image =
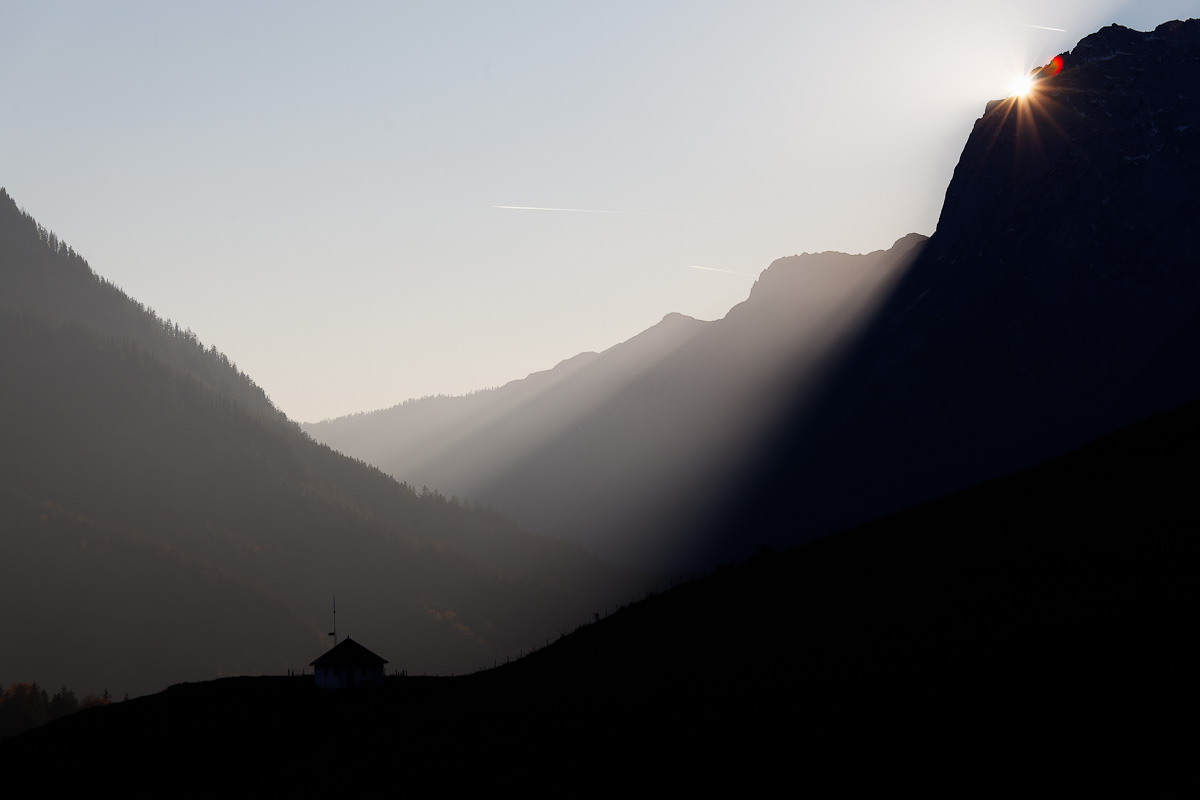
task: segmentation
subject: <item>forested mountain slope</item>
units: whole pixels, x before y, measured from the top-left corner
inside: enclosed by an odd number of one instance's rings
[[[195,333],[159,316],[92,271],[85,259],[56,235],[21,210],[2,187],[0,192],[0,306],[16,307],[86,324],[98,332],[134,341],[168,363],[235,400],[247,410],[259,415],[284,418],[261,389],[212,345],[206,350]]]
[[[0,581],[0,601],[22,609],[21,638],[0,651],[0,673],[8,679],[90,686],[101,682],[115,693],[150,691],[176,680],[301,668],[327,647],[331,596],[339,595],[342,627],[389,658],[396,669],[461,672],[521,652],[602,607],[640,592],[642,581],[567,545],[528,533],[493,512],[413,489],[310,440],[214,349],[205,350],[93,275],[81,258],[40,230],[6,198],[0,210],[0,274],[6,288],[0,307],[0,491],[5,500],[0,555],[8,580]]]

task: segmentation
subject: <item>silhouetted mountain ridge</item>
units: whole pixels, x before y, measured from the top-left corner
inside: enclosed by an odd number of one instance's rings
[[[597,355],[582,354],[549,370],[483,393],[404,404],[385,411],[303,426],[315,437],[413,484],[430,484],[493,505],[533,529],[578,543],[609,558],[656,569],[704,569],[710,559],[687,554],[694,525],[719,502],[746,452],[751,449],[796,389],[815,379],[823,365],[926,237],[911,233],[888,250],[862,255],[819,253],[778,259],[760,276],[748,298],[720,320],[708,322],[673,313],[640,334]]]

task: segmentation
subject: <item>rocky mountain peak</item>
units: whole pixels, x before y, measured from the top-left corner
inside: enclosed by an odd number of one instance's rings
[[[1120,427],[1200,397],[1200,289],[1195,248],[1200,225],[1200,105],[1193,99],[1200,82],[1200,20],[1164,24],[1149,34],[1114,26],[1092,34],[1041,71],[1030,94],[990,103],[972,130],[947,191],[937,230],[889,295],[858,345],[848,353],[819,405],[800,415],[750,483],[756,486],[738,512],[771,507],[771,494],[787,499],[778,508],[779,529],[794,542],[795,531],[828,532],[1049,458]]]
[[[976,123],[949,186],[932,250],[939,255],[974,248],[976,257],[1002,261],[1012,258],[1032,236],[1041,238],[1053,257],[1093,264],[1110,256],[1114,247],[1151,256],[1143,236],[1128,236],[1149,221],[1152,227],[1187,228],[1196,217],[1194,182],[1200,171],[1200,152],[1193,140],[1200,132],[1200,106],[1188,99],[1200,84],[1200,20],[1162,24],[1154,32],[1144,33],[1113,25],[1085,38],[1073,50],[1056,57],[1062,67],[1044,71],[1029,95],[989,103],[985,113]],[[1135,194],[1145,200],[1135,210],[1115,200]]]

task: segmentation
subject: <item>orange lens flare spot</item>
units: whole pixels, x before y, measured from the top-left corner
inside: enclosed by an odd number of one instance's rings
[[[1033,69],[1028,76],[1015,79],[1010,85],[1010,97],[1022,97],[1031,93],[1035,88],[1037,83],[1042,80],[1057,75],[1063,67],[1063,60],[1061,56],[1055,56],[1042,67]]]

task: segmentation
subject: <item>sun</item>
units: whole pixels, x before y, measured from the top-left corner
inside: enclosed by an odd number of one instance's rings
[[[1034,90],[1040,81],[1056,76],[1064,68],[1064,61],[1061,55],[1056,55],[1040,68],[1035,68],[1023,76],[1016,77],[1009,83],[1009,98],[1027,98]]]
[[[1010,83],[1009,88],[1009,97],[1023,97],[1028,95],[1031,91],[1034,85],[1034,81],[1032,75],[1025,75],[1014,78]]]

